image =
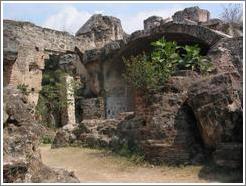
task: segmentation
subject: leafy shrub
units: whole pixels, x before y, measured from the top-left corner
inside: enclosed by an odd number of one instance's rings
[[[24,84],[18,84],[17,86],[17,90],[18,88],[21,92],[23,94],[28,96],[30,93],[30,91],[28,89],[28,85]]]
[[[148,57],[146,54],[135,56],[137,57],[131,57],[129,60],[123,59],[126,66],[126,71],[124,76],[128,82],[132,83],[134,87],[138,88],[147,89],[151,89],[155,88],[159,85],[163,84],[172,74],[175,71],[176,65],[180,59],[180,57],[176,51],[179,47],[177,46],[176,42],[168,42],[163,38],[153,43],[154,49],[152,53]]]
[[[166,39],[162,38],[161,39],[150,44],[155,48],[149,55],[143,54],[135,56],[132,56],[128,59],[122,58],[126,66],[126,70],[124,74],[124,78],[129,82],[136,88],[146,90],[152,89],[156,89],[160,86],[163,85],[168,78],[177,71],[182,69],[189,70],[193,70],[198,72],[204,74],[210,71],[212,66],[209,60],[203,56],[200,55],[200,49],[197,45],[191,46],[186,45],[185,47],[178,46],[175,41],[170,42],[165,40]],[[179,54],[179,50],[184,50],[184,54]]]
[[[202,73],[202,74],[206,74],[206,73],[211,71],[212,64],[210,62],[206,57],[200,55],[200,48],[197,46],[199,45],[189,46],[187,45],[183,48],[185,49],[185,53],[181,59],[178,64],[178,69],[191,69],[192,71],[196,71]]]
[[[142,87],[150,88],[147,86],[151,86],[156,81],[154,77],[155,76],[154,71],[154,67],[148,60],[146,55],[144,53],[143,55],[139,55],[135,57],[131,56],[132,57],[128,60],[126,60],[124,59],[127,69],[125,74],[124,75],[124,76],[127,81],[132,83],[136,88],[144,88]]]

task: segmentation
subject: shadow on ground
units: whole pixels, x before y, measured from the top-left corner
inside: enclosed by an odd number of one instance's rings
[[[206,180],[210,182],[214,182],[229,183],[242,183],[243,181],[243,170],[241,169],[228,169],[216,166],[211,162],[209,162],[201,169],[198,175],[201,178]]]

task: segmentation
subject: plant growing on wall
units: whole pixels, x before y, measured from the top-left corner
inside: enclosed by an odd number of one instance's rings
[[[154,48],[153,52],[150,55],[150,59],[153,65],[154,65],[155,74],[156,78],[155,76],[156,81],[155,86],[161,85],[175,72],[177,63],[179,62],[181,58],[177,51],[180,48],[175,41],[169,42],[167,41],[163,38],[161,38],[161,39],[157,41],[152,43],[152,45]]]
[[[187,45],[183,48],[185,49],[185,53],[181,59],[178,64],[178,69],[185,69],[199,72],[203,74],[207,74],[206,73],[211,71],[212,67],[212,63],[205,57],[200,55],[200,48],[197,46],[199,45],[189,46]]]
[[[124,75],[127,81],[132,83],[134,87],[144,89],[151,89],[155,88],[159,85],[163,84],[169,77],[175,71],[176,65],[180,59],[180,57],[176,51],[179,47],[177,46],[176,42],[168,42],[163,38],[151,44],[155,47],[154,48],[153,52],[149,55],[144,54],[133,57],[127,60],[123,59],[126,66],[126,71]]]
[[[212,66],[209,60],[200,54],[200,49],[197,45],[191,46],[186,45],[185,47],[178,46],[175,41],[168,41],[162,38],[150,44],[155,48],[149,55],[143,54],[135,56],[132,56],[128,59],[122,58],[126,66],[126,70],[123,76],[128,82],[132,84],[135,88],[144,90],[157,89],[164,84],[166,80],[178,70],[193,70],[198,72],[204,74],[210,71]],[[184,53],[182,55],[178,52],[183,49]]]
[[[24,84],[18,84],[17,86],[17,90],[18,88],[21,92],[23,94],[27,96],[30,94],[30,90],[28,90],[28,85]]]
[[[155,80],[154,77],[154,68],[151,63],[152,62],[148,61],[147,57],[144,53],[143,55],[133,56],[129,57],[131,58],[127,60],[125,59],[123,59],[126,65],[126,69],[127,69],[124,75],[125,79],[129,82],[130,82],[137,88],[141,88],[145,87],[147,88],[153,84]]]

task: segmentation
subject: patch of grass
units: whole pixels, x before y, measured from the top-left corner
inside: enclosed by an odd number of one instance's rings
[[[107,147],[103,147],[99,145],[89,145],[86,143],[78,145],[78,144],[74,145],[74,147],[79,147],[84,149],[88,151],[92,151],[91,150],[103,153],[106,156],[111,156],[118,159],[120,158],[122,161],[122,157],[123,158],[127,161],[136,165],[143,165],[147,166],[147,163],[149,166],[149,164],[145,159],[144,155],[143,154],[138,148],[134,147],[135,148],[131,147],[131,148],[126,144],[121,145],[117,150],[112,150],[111,148]]]
[[[52,137],[48,136],[49,135],[44,135],[43,137],[42,135],[41,142],[41,143],[46,144],[51,144],[53,141]]]
[[[141,151],[140,149],[135,146],[133,147],[129,147],[127,143],[124,143],[120,148],[113,152],[116,154],[124,157],[125,157],[130,161],[136,164],[142,164],[146,163],[144,155]]]

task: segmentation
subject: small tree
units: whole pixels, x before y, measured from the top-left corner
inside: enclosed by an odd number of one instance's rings
[[[154,77],[154,69],[149,60],[148,62],[147,56],[144,54],[136,56],[131,56],[129,60],[128,58],[127,61],[124,57],[123,59],[126,66],[126,71],[124,75],[123,73],[124,78],[129,82],[131,82],[132,85],[137,88],[150,88],[149,85],[153,85],[156,84]]]
[[[237,23],[242,25],[243,23],[243,8],[241,4],[228,4],[227,6],[223,6],[223,12],[221,14],[221,19],[226,22],[231,23]]]
[[[176,42],[169,42],[162,38],[156,42],[150,43],[154,48],[153,52],[149,55],[144,54],[133,57],[132,55],[129,60],[123,59],[126,66],[126,71],[124,75],[125,79],[132,84],[134,87],[146,90],[151,89],[156,89],[160,85],[164,83],[172,74],[175,71],[176,65],[181,58],[177,52],[178,47]]]

